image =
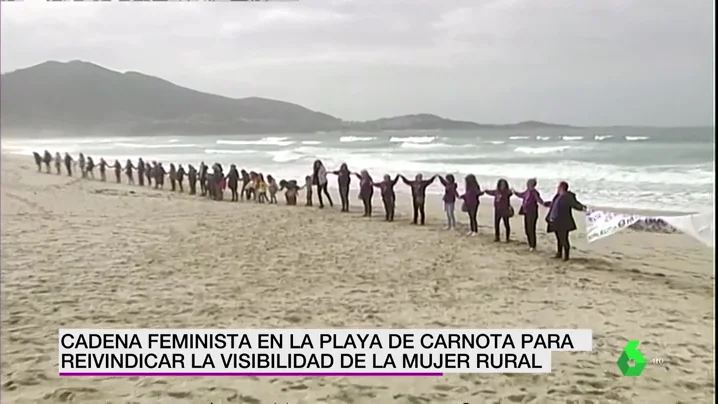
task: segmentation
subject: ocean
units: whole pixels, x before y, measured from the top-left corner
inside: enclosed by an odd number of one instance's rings
[[[453,173],[459,177],[472,173],[477,176],[483,188],[493,188],[498,178],[506,178],[515,189],[523,189],[526,178],[536,177],[544,197],[551,197],[558,180],[567,180],[582,202],[590,206],[680,212],[699,212],[713,210],[714,184],[714,128],[610,128],[582,129],[447,131],[405,131],[370,133],[351,132],[278,135],[111,137],[83,138],[2,138],[2,152],[32,156],[33,151],[69,152],[74,155],[81,152],[98,159],[125,161],[142,157],[146,160],[198,165],[200,161],[210,164],[215,162],[270,174],[281,179],[300,179],[311,172],[312,161],[320,158],[329,170],[336,170],[345,161],[353,172],[367,169],[377,180],[384,174],[402,173],[409,178],[419,171],[425,175]],[[443,191],[438,182],[428,190],[438,195]]]

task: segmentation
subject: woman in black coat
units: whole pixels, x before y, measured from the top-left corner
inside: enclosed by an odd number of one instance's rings
[[[565,261],[569,260],[570,248],[569,233],[577,229],[572,213],[573,209],[581,211],[585,210],[585,206],[578,201],[574,193],[568,190],[569,187],[567,182],[563,181],[559,183],[557,191],[551,202],[545,203],[549,210],[546,219],[548,225],[546,231],[555,233],[557,242],[557,252],[555,258],[561,258]]]

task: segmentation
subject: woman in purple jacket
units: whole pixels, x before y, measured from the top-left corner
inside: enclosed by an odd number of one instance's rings
[[[510,223],[509,219],[514,215],[513,209],[510,203],[510,197],[512,196],[512,192],[507,181],[503,178],[498,180],[495,190],[486,190],[485,193],[494,197],[494,220],[495,242],[500,242],[500,225],[502,221],[506,230],[505,239],[508,243],[510,239]]]
[[[459,197],[463,200],[462,210],[468,213],[469,219],[469,224],[470,230],[466,235],[475,236],[478,232],[478,225],[477,216],[479,205],[479,197],[483,194],[476,178],[473,174],[470,174],[465,177],[465,193]]]
[[[459,197],[458,192],[458,186],[453,175],[449,174],[444,178],[440,176],[438,178],[445,189],[443,198],[444,208],[447,218],[447,225],[446,229],[449,230],[456,227],[455,210],[455,203],[457,198]]]
[[[543,206],[545,204],[540,194],[536,188],[537,182],[535,178],[530,178],[526,184],[526,190],[522,192],[518,192],[514,191],[514,195],[522,199],[523,201],[518,215],[523,215],[525,232],[529,246],[529,251],[534,251],[536,247],[537,243],[536,229],[538,216],[538,208],[539,204]]]
[[[369,174],[367,170],[362,170],[360,174],[354,174],[359,179],[360,183],[360,188],[359,197],[362,201],[364,206],[364,217],[370,217],[372,213],[372,203],[374,183],[372,178]]]

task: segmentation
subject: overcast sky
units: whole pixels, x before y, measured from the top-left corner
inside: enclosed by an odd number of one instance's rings
[[[352,121],[412,113],[432,113],[451,118],[496,123],[536,120],[583,125],[641,124],[645,125],[714,125],[713,104],[713,0],[391,0],[337,0],[261,3],[49,3],[44,0],[27,0],[23,3],[2,3],[1,69],[5,72],[51,60],[86,60],[118,71],[132,70],[158,76],[190,88],[233,97],[260,96],[293,102]]]

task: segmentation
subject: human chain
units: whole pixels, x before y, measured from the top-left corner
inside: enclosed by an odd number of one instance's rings
[[[328,171],[320,160],[316,160],[312,167],[312,174],[304,177],[304,184],[300,186],[297,180],[277,180],[271,175],[264,176],[261,172],[238,170],[235,164],[231,164],[226,175],[221,164],[215,163],[211,168],[202,161],[197,168],[189,164],[186,171],[182,165],[170,164],[167,171],[160,161],[146,162],[140,157],[135,165],[129,158],[124,165],[117,159],[111,165],[101,157],[97,163],[90,157],[80,153],[76,161],[68,152],[63,156],[57,151],[54,156],[47,150],[42,155],[34,151],[34,158],[39,172],[44,164],[47,173],[51,172],[52,161],[59,176],[64,165],[68,176],[73,176],[73,167],[78,167],[82,178],[95,178],[94,169],[98,168],[101,181],[107,181],[106,172],[108,168],[114,169],[116,183],[121,183],[123,170],[129,184],[134,185],[137,171],[137,185],[164,189],[165,177],[169,179],[171,192],[184,192],[184,180],[186,176],[190,195],[197,195],[197,182],[200,187],[200,195],[216,200],[223,200],[225,191],[229,187],[232,202],[237,202],[241,199],[259,203],[278,204],[277,193],[284,191],[286,205],[296,205],[299,191],[303,190],[306,197],[306,206],[313,206],[315,186],[320,209],[324,207],[324,198],[332,208],[333,202],[328,190],[328,174],[337,175],[342,212],[349,212],[349,193],[352,177],[359,181],[359,197],[363,205],[363,217],[371,217],[373,209],[372,204],[375,189],[380,193],[383,204],[386,222],[394,221],[396,198],[394,188],[400,180],[412,190],[413,225],[424,225],[426,190],[437,178],[444,188],[443,201],[447,222],[446,230],[456,228],[455,207],[457,202],[461,201],[461,210],[467,213],[469,220],[469,236],[478,235],[478,222],[477,218],[481,195],[493,196],[495,242],[501,242],[501,225],[503,224],[505,241],[510,242],[510,220],[515,214],[511,201],[512,196],[522,199],[519,215],[523,216],[525,233],[530,251],[535,251],[537,243],[536,230],[540,205],[549,209],[546,216],[547,232],[556,234],[556,257],[568,261],[571,248],[569,234],[577,228],[572,210],[584,211],[585,207],[569,189],[568,183],[563,181],[558,184],[556,193],[550,201],[544,201],[536,187],[538,182],[533,178],[527,180],[525,190],[517,191],[510,187],[507,180],[499,179],[494,189],[482,189],[474,175],[470,174],[465,177],[464,192],[459,194],[459,187],[453,175],[434,175],[426,180],[421,173],[410,180],[400,173],[393,177],[387,174],[376,182],[366,169],[356,172],[350,171],[346,163],[341,164],[338,170]]]

